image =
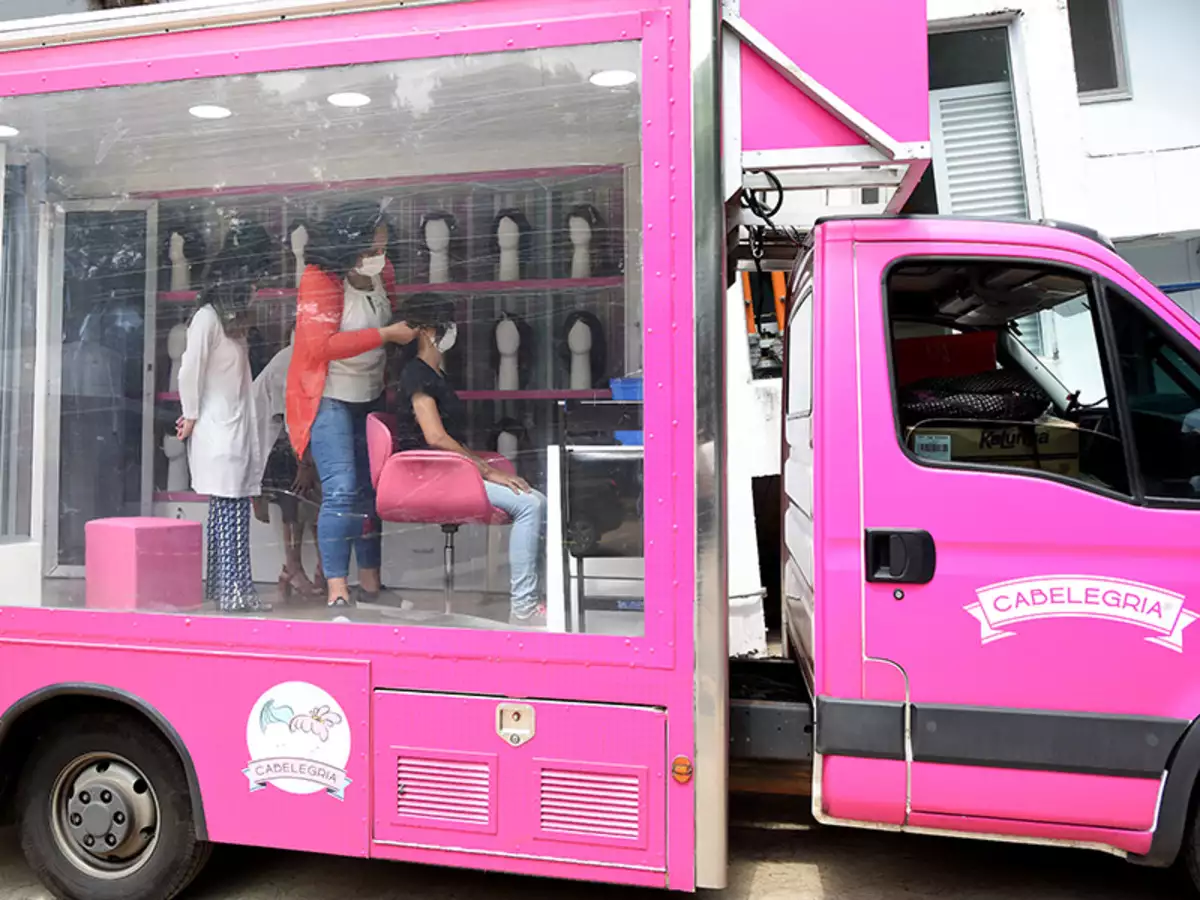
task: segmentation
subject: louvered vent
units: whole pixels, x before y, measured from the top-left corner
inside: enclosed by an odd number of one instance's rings
[[[400,816],[435,821],[441,826],[456,824],[469,827],[487,827],[491,822],[492,770],[487,764],[448,760],[406,757],[398,757],[397,811]]]
[[[544,836],[569,836],[576,839],[593,838],[637,842],[641,840],[641,783],[637,775],[622,775],[542,769],[540,786],[540,826]]]
[[[938,184],[940,211],[958,216],[1025,217],[1028,213],[1027,200],[1015,106],[1009,84],[997,84],[934,92],[936,110],[935,129],[939,167],[945,166]]]

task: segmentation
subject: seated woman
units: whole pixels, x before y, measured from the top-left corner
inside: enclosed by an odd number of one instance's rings
[[[545,625],[545,606],[539,602],[539,561],[545,521],[546,498],[521,478],[498,469],[464,446],[466,417],[464,405],[448,381],[443,368],[443,355],[453,347],[457,336],[453,303],[440,295],[423,294],[415,296],[405,307],[406,322],[417,333],[417,353],[402,370],[396,394],[397,450],[433,449],[464,455],[478,466],[489,501],[513,520],[509,549],[511,578],[510,624],[536,628]]]

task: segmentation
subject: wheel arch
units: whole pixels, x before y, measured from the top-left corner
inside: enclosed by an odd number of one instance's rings
[[[1168,760],[1165,779],[1162,786],[1152,843],[1145,855],[1129,856],[1129,861],[1144,866],[1166,868],[1174,864],[1183,846],[1195,809],[1195,790],[1200,774],[1200,719],[1195,719],[1178,741]]]
[[[0,715],[0,771],[9,773],[9,783],[2,786],[5,800],[16,780],[18,766],[24,763],[30,742],[36,735],[35,727],[43,716],[65,707],[68,711],[93,711],[79,702],[85,700],[100,700],[109,708],[140,716],[154,727],[175,751],[183,767],[192,806],[193,823],[197,840],[208,841],[208,835],[202,794],[192,758],[180,736],[168,719],[149,702],[128,691],[103,685],[84,683],[63,683],[43,687],[17,700]]]

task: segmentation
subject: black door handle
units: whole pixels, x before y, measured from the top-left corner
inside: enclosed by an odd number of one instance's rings
[[[936,567],[936,548],[931,535],[924,531],[883,531],[867,530],[865,538],[867,573],[867,581],[906,584],[928,584],[933,578]]]

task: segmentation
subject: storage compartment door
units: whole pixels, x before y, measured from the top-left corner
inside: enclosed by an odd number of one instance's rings
[[[666,712],[654,709],[377,691],[373,705],[375,745],[374,840],[393,844],[486,852],[665,870]]]

